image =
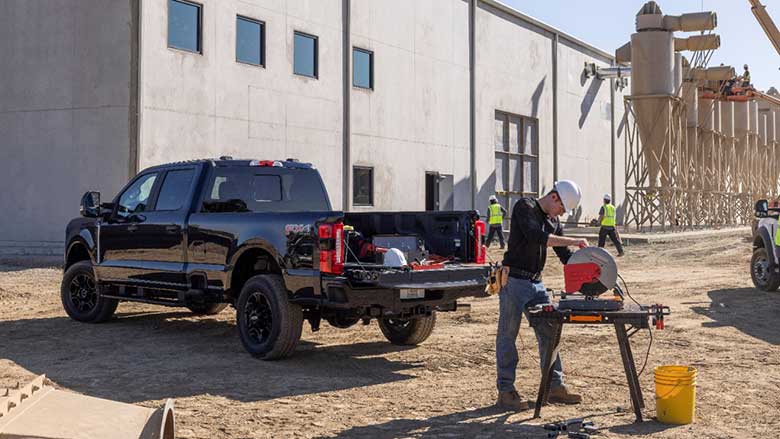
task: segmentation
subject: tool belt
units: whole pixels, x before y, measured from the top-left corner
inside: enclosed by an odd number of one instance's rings
[[[508,278],[510,277],[537,282],[541,280],[541,273],[533,273],[528,271],[497,265],[491,269],[491,271],[486,283],[485,292],[489,295],[494,295],[499,293],[505,287],[508,282]]]

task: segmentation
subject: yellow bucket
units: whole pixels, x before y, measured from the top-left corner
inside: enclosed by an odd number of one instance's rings
[[[658,421],[668,424],[689,424],[693,422],[695,417],[695,391],[697,371],[694,367],[675,365],[655,367],[654,372],[656,395],[656,414]]]

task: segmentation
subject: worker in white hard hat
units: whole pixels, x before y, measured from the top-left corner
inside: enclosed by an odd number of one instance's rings
[[[503,221],[507,213],[506,209],[500,204],[495,194],[489,197],[488,216],[489,230],[486,243],[486,247],[489,248],[495,235],[497,235],[501,249],[505,249],[505,243],[503,231]]]
[[[618,251],[618,256],[623,256],[624,254],[622,243],[617,233],[616,224],[616,209],[612,202],[611,194],[605,194],[603,198],[603,204],[599,212],[599,217],[598,222],[600,225],[598,246],[603,248],[605,245],[607,235],[608,236]]]
[[[523,313],[527,313],[527,307],[550,302],[550,298],[542,281],[542,273],[546,260],[548,247],[552,247],[559,259],[565,264],[571,255],[570,246],[582,248],[588,246],[587,240],[564,237],[558,217],[576,208],[581,200],[581,193],[577,184],[566,179],[555,183],[552,190],[542,198],[523,198],[517,201],[512,210],[508,247],[503,260],[503,266],[508,268],[507,280],[499,295],[499,317],[496,343],[498,406],[512,410],[525,410],[531,407],[530,401],[520,396],[514,387],[518,357],[516,342]],[[559,355],[553,364],[552,381],[547,402],[575,404],[581,402],[581,396],[570,392],[563,382],[563,372]],[[540,358],[545,358],[553,343],[553,327],[543,324],[534,327],[538,343]]]

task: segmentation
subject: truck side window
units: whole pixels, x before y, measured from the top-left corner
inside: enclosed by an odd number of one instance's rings
[[[194,169],[180,169],[176,170],[168,171],[163,181],[157,200],[155,210],[160,211],[170,211],[179,210],[187,200],[194,173]]]
[[[121,217],[125,218],[135,213],[142,212],[146,210],[153,187],[157,177],[157,173],[151,173],[142,176],[139,178],[121,194],[117,207],[117,215]]]

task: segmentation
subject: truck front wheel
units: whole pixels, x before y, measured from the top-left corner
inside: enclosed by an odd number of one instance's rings
[[[384,336],[392,343],[398,345],[418,345],[427,339],[431,334],[434,328],[437,314],[433,313],[429,316],[425,316],[412,319],[379,318],[379,326]]]
[[[770,268],[770,264],[769,255],[765,247],[761,247],[754,250],[751,262],[751,278],[756,288],[766,292],[776,291],[780,285],[780,275],[773,272]]]
[[[61,301],[68,316],[77,321],[91,323],[98,323],[106,321],[111,318],[118,306],[118,300],[105,298],[99,294],[91,261],[80,261],[68,268],[63,277],[61,288]]]
[[[242,343],[246,350],[255,357],[265,360],[273,360],[290,356],[296,348],[301,336],[303,316],[301,306],[289,303],[286,289],[283,284],[280,276],[272,275],[258,275],[249,279],[243,287],[236,306],[236,316],[239,333]]]

